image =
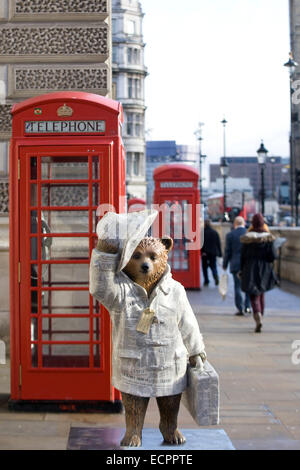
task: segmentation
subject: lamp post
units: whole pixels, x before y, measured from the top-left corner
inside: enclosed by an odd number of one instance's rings
[[[229,170],[229,166],[227,161],[225,157],[224,156],[221,160],[220,169],[221,174],[223,178],[223,199],[224,203],[223,212],[223,221],[227,221],[227,210],[226,212],[227,207],[227,203],[226,184],[226,179],[228,176]]]
[[[266,159],[268,151],[264,146],[263,141],[261,141],[261,145],[257,151],[258,159],[258,163],[260,167],[261,173],[261,212],[264,217],[264,211],[265,194],[264,173],[266,161]]]
[[[226,178],[228,177],[229,171],[229,167],[228,163],[226,159],[226,125],[228,122],[225,118],[220,122],[223,126],[223,157],[221,161],[220,170],[221,174],[223,178],[223,199],[224,203],[223,216],[223,221],[227,220],[227,204],[226,183]]]
[[[294,177],[295,173],[294,144],[294,136],[293,121],[294,123],[293,115],[292,96],[293,92],[293,88],[292,84],[295,71],[298,64],[293,58],[291,51],[289,55],[289,60],[283,65],[289,69],[290,87],[290,193],[291,213],[292,221],[296,220],[295,219],[295,182]]]
[[[198,123],[198,128],[194,133],[199,142],[199,185],[200,199],[200,203],[203,204],[203,198],[202,200],[203,191],[203,187],[202,183],[204,178],[202,176],[202,161],[203,163],[206,157],[207,156],[202,154],[202,139],[203,141],[202,132],[202,128],[205,124],[201,122]]]
[[[271,164],[271,168],[272,182],[272,198],[275,199],[276,199],[275,188],[275,181],[274,166],[276,162],[276,158],[275,157],[271,157],[269,160]]]

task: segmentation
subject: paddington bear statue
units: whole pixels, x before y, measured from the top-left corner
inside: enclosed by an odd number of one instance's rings
[[[168,261],[168,254],[173,245],[172,238],[166,237],[162,239],[144,236],[157,214],[147,211],[141,211],[136,217],[144,222],[130,227],[130,222],[134,221],[135,213],[128,214],[128,235],[126,240],[121,240],[111,234],[109,228],[97,230],[99,238],[97,246],[92,253],[90,265],[90,293],[109,310],[112,326],[112,383],[121,393],[125,411],[126,431],[120,446],[141,446],[144,420],[150,397],[156,397],[160,415],[159,428],[166,443],[173,444],[181,444],[185,442],[185,438],[177,427],[177,419],[182,392],[186,389],[186,374],[188,359],[191,365],[203,369],[203,363],[206,359],[205,347],[196,318],[189,303],[184,287],[172,278]],[[112,218],[118,225],[121,214],[107,213],[102,220],[102,226]]]

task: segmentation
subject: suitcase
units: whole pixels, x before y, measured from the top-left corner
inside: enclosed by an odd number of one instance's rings
[[[219,377],[217,373],[210,363],[206,360],[204,364],[204,370],[202,373],[199,369],[191,367],[188,363],[187,372],[187,387],[182,396],[182,401],[184,405],[188,410],[195,421],[200,426],[207,426],[219,424]]]

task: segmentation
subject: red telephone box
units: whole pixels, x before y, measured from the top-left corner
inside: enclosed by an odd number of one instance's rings
[[[97,210],[100,204],[112,205],[118,213],[124,211],[125,195],[125,159],[120,131],[123,120],[121,104],[97,95],[81,92],[59,92],[36,97],[14,105],[12,109],[13,131],[10,147],[10,289],[11,325],[11,407],[18,408],[29,402],[38,406],[46,402],[54,408],[58,406],[62,409],[77,409],[80,403],[86,408],[93,405],[99,409],[120,409],[120,393],[111,385],[111,326],[108,312],[89,295],[89,263],[91,252],[97,241],[96,226],[99,219]]]
[[[153,199],[156,208],[159,209],[159,216],[158,220],[159,228],[159,237],[167,233],[174,239],[174,245],[173,249],[169,254],[169,261],[174,279],[179,281],[187,288],[196,289],[200,289],[200,249],[201,243],[200,239],[201,231],[200,227],[201,221],[200,198],[198,186],[199,174],[197,170],[192,167],[181,164],[168,164],[156,168],[153,173],[155,188]]]

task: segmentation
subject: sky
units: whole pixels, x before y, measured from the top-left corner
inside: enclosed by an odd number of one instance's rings
[[[147,140],[176,140],[177,144],[198,144],[194,134],[199,122],[204,122],[202,152],[207,155],[206,164],[218,162],[223,153],[223,128],[221,121],[225,117],[228,122],[226,129],[226,156],[254,156],[262,139],[270,155],[287,157],[289,153],[289,137],[290,115],[288,69],[282,65],[287,61],[290,48],[288,0],[140,0],[144,14],[143,29],[145,48],[145,64],[148,70],[145,86]]]

